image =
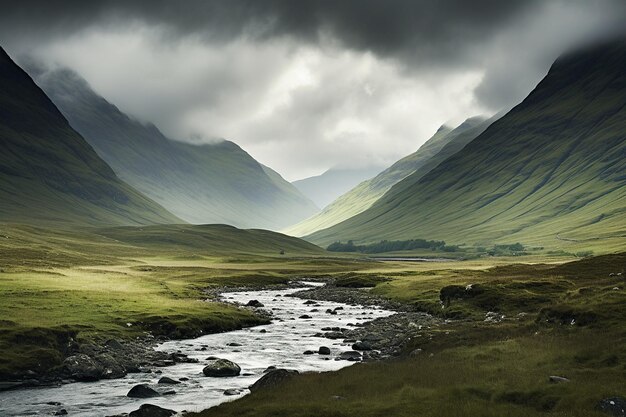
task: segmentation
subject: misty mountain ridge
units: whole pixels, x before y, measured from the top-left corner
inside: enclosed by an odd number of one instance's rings
[[[368,242],[384,239],[405,239],[414,238],[441,239],[455,243],[478,244],[519,242],[545,247],[560,248],[565,241],[616,247],[623,243],[626,220],[626,88],[626,41],[617,41],[567,54],[556,61],[546,76],[521,104],[514,108],[467,145],[421,178],[415,179],[410,176],[393,187],[388,193],[365,212],[332,227],[309,236],[315,243],[328,244],[338,240]]]
[[[93,91],[84,79],[69,69],[43,71],[33,68],[37,80],[76,130],[80,132],[99,154],[113,169],[119,177],[162,205],[181,218],[191,223],[222,223],[247,228],[279,229],[309,216],[317,211],[315,205],[278,174],[261,165],[235,143],[228,141],[199,145],[171,140],[161,133],[157,127],[151,124],[144,124],[130,117]]]
[[[286,233],[296,236],[304,236],[323,229],[330,227],[364,211],[384,195],[391,187],[418,170],[424,175],[447,157],[462,148],[466,143],[484,130],[493,120],[486,121],[483,117],[474,117],[468,119],[454,129],[444,124],[415,152],[401,159],[374,177],[359,184],[348,192],[338,198],[320,212],[312,217],[286,229]]]
[[[0,48],[0,180],[0,221],[31,223],[109,225],[138,225],[160,223],[179,223],[183,221],[120,180],[113,171],[96,153],[93,149],[71,126],[54,104],[23,70]]]

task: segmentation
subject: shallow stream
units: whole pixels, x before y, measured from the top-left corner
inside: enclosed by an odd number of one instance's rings
[[[319,301],[319,306],[306,305],[303,299],[284,296],[300,289],[234,292],[224,294],[225,300],[244,304],[251,300],[259,300],[275,316],[271,324],[224,333],[207,335],[194,339],[171,341],[161,344],[157,349],[172,352],[179,351],[199,360],[199,363],[183,363],[163,368],[154,368],[152,373],[129,374],[125,378],[85,383],[73,383],[55,387],[31,388],[0,392],[0,416],[20,416],[51,415],[64,408],[70,416],[106,416],[129,412],[138,409],[141,404],[148,403],[179,411],[199,411],[249,393],[247,388],[262,376],[267,367],[272,366],[303,371],[323,372],[336,370],[354,363],[336,359],[340,353],[351,349],[349,344],[343,344],[341,340],[331,340],[313,336],[325,327],[346,327],[389,315],[393,312],[367,306],[351,306],[339,303]],[[207,364],[209,355],[227,359],[238,364],[242,369],[240,377],[214,378],[204,376],[202,370]],[[174,390],[175,394],[149,399],[136,399],[125,396],[133,386],[141,383],[150,384],[161,391]],[[176,385],[155,385],[162,375],[178,380],[185,377],[189,380]],[[302,354],[308,350],[317,351],[321,345],[331,348],[331,356]],[[227,396],[223,393],[228,389],[242,390],[239,395]],[[327,314],[325,310],[343,307],[336,315]],[[300,317],[307,314],[310,319]]]

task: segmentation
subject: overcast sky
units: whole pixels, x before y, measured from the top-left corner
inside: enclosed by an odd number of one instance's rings
[[[137,119],[152,122],[173,139],[206,143],[221,138],[233,140],[258,159],[292,180],[322,173],[326,168],[387,165],[415,150],[443,123],[455,125],[474,115],[492,113],[520,102],[544,75],[558,54],[579,44],[620,31],[626,20],[626,1],[620,0],[472,0],[317,0],[228,0],[58,1],[0,1],[0,44],[19,61],[29,55],[48,64],[72,68],[84,77],[98,93]]]

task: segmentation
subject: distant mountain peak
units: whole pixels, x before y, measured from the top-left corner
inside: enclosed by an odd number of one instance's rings
[[[41,84],[58,106],[74,128],[82,134],[102,158],[109,163],[118,176],[183,219],[192,223],[224,223],[246,228],[278,229],[297,222],[315,213],[317,209],[314,204],[275,172],[266,169],[236,143],[226,140],[213,143],[194,143],[172,140],[166,136],[154,125],[136,120],[96,93],[80,75],[69,69],[57,69],[39,74]]]
[[[601,250],[625,244],[623,230],[626,223],[626,134],[626,42],[621,40],[588,47],[566,54],[555,61],[548,73],[525,99],[465,146],[422,177],[411,175],[397,184],[367,210],[330,228],[315,233],[307,238],[317,243],[328,244],[338,240],[360,242],[422,238],[444,240],[448,242],[482,245],[519,242],[523,244],[561,250],[566,242],[578,242],[578,247],[589,245]]]

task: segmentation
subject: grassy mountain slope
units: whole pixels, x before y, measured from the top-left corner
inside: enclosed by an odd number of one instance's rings
[[[353,189],[336,200],[319,213],[308,219],[287,229],[286,233],[296,236],[304,236],[332,226],[350,218],[364,211],[370,207],[397,183],[413,173],[421,172],[413,178],[420,178],[432,169],[440,162],[444,160],[443,155],[451,155],[461,149],[467,142],[475,137],[485,129],[488,125],[483,119],[476,117],[467,120],[455,129],[444,126],[440,127],[438,131],[414,153],[400,160],[373,178],[363,182]]]
[[[317,211],[315,205],[275,172],[269,175],[266,169],[237,145],[228,141],[204,145],[194,145],[171,140],[166,137],[153,125],[145,125],[130,118],[113,105],[95,93],[81,77],[69,70],[58,70],[50,72],[42,72],[36,77],[43,87],[76,130],[83,134],[101,157],[110,164],[119,177],[162,205],[181,218],[192,223],[224,223],[242,227],[253,227],[275,229],[287,226],[311,215]]]
[[[330,169],[319,175],[295,181],[292,184],[304,194],[314,201],[317,206],[323,208],[345,193],[349,191],[363,181],[371,178],[381,172],[382,167],[367,167],[369,168],[351,169]]]
[[[117,178],[109,166],[102,160],[79,134],[74,131],[56,107],[26,73],[0,48],[0,222],[51,223],[78,223],[95,225],[122,224],[181,223],[179,219]]]
[[[444,240],[455,243],[519,242],[553,248],[559,248],[571,244],[610,251],[623,246],[626,240],[626,108],[626,42],[616,42],[562,57],[553,65],[548,74],[524,101],[491,126],[462,150],[442,163],[422,178],[407,187],[410,177],[400,183],[367,211],[331,228],[309,236],[312,242],[327,244],[337,240],[373,241],[383,239],[405,239],[419,237]]]
[[[286,254],[309,255],[317,255],[325,253],[321,248],[303,240],[271,231],[260,229],[240,229],[227,225],[156,225],[143,227],[119,227],[103,229],[98,229],[95,233],[113,239],[118,242],[145,248],[160,248],[169,252],[179,250],[187,251],[192,249],[198,253],[225,254],[279,255],[282,249]]]

